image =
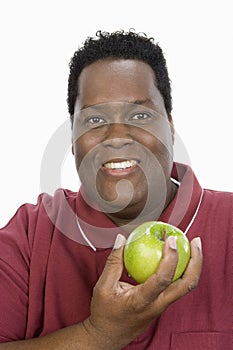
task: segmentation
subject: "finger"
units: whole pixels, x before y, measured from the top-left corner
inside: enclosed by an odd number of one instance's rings
[[[163,257],[156,274],[147,279],[145,283],[140,286],[142,295],[144,299],[150,301],[154,301],[161,292],[169,286],[172,282],[175,272],[178,261],[178,255],[176,243],[176,239],[174,236],[170,236],[165,242],[163,252]]]
[[[191,258],[187,268],[183,276],[180,280],[180,281],[181,288],[183,283],[184,293],[188,292],[194,289],[198,284],[202,268],[202,263],[203,259],[202,252],[201,240],[200,237],[197,237],[192,240],[190,244],[191,248]]]
[[[124,236],[120,234],[118,234],[112,251],[107,260],[103,271],[99,279],[99,283],[104,284],[107,288],[107,286],[111,287],[115,285],[116,282],[118,282],[122,274],[123,270],[123,253],[125,242],[126,240]]]
[[[190,243],[191,247],[191,256],[190,261],[183,276],[179,279],[170,285],[164,292],[160,294],[160,298],[163,304],[167,306],[176,300],[185,295],[197,287],[201,272],[202,268],[202,259],[203,261],[202,254],[201,241],[199,237],[195,237]]]
[[[192,240],[190,244],[191,246],[191,257],[190,262],[181,280],[183,280],[188,287],[188,291],[190,291],[195,288],[198,284],[199,279],[201,274],[203,259],[202,252],[202,248],[201,241],[200,237],[197,237]]]

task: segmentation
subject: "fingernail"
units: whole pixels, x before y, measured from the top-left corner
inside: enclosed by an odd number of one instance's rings
[[[194,238],[195,243],[197,247],[201,250],[202,250],[202,245],[201,238],[199,237],[195,237],[197,238]]]
[[[177,246],[176,241],[177,237],[173,236],[169,236],[167,239],[168,243],[170,248],[174,250],[177,250]]]
[[[122,234],[118,234],[116,239],[114,245],[113,249],[118,249],[125,244],[126,239]]]

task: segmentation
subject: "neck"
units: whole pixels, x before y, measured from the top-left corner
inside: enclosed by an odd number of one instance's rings
[[[124,231],[128,233],[132,231],[136,227],[144,222],[149,221],[156,221],[173,199],[175,197],[177,190],[177,186],[171,181],[169,181],[167,195],[165,203],[164,202],[159,205],[157,204],[153,206],[153,202],[152,204],[147,212],[142,215],[140,215],[142,211],[141,207],[141,203],[139,204],[140,210],[136,205],[132,206],[129,206],[120,212],[112,214],[106,214],[117,226],[121,227]]]

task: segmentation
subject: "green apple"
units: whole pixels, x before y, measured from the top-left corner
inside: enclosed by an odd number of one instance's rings
[[[159,221],[150,221],[142,224],[132,231],[126,241],[124,249],[124,263],[127,271],[138,283],[142,283],[146,281],[148,277],[155,273],[156,273],[162,258],[164,242],[170,236],[176,236],[176,241],[178,253],[178,262],[173,281],[179,278],[184,272],[190,259],[190,246],[189,241],[184,233],[178,228],[172,225]]]

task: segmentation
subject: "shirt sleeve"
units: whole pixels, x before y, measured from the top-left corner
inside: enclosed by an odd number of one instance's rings
[[[28,223],[28,205],[25,204],[20,208],[6,226],[0,229],[0,343],[22,339],[25,337],[27,320],[28,300],[29,277],[30,257],[30,240],[27,235]]]

